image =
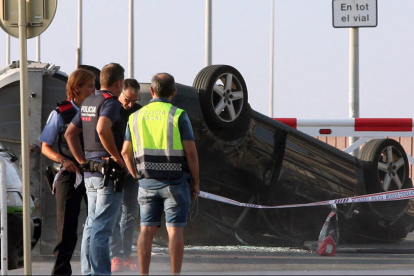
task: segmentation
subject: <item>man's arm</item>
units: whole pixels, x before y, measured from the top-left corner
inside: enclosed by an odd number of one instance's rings
[[[104,147],[112,157],[121,167],[125,167],[125,164],[120,155],[116,146],[114,136],[112,130],[112,121],[108,118],[104,116],[101,116],[98,121],[96,129],[97,132],[101,142]]]
[[[53,150],[52,146],[51,146],[44,142],[42,142],[41,147],[41,151],[43,155],[44,155],[53,161],[57,162],[58,163],[62,163],[63,159],[64,160],[66,161],[62,164],[64,166],[66,170],[73,172],[75,172],[79,171],[79,169],[76,165],[75,163],[74,163],[70,160],[69,159],[65,160],[65,157],[60,154],[54,150]]]
[[[73,155],[78,162],[80,164],[84,162],[85,162],[85,158],[84,154],[82,150],[81,143],[79,137],[79,135],[83,129],[76,126],[72,123],[70,123],[65,133],[65,138],[67,141],[70,150]]]
[[[199,173],[199,166],[197,150],[195,144],[195,142],[191,140],[184,140],[183,142],[182,140],[184,151],[186,156],[189,169],[192,177],[191,190],[191,199],[193,200],[199,195],[200,191],[199,184],[200,184]]]
[[[137,178],[137,176],[133,161],[132,149],[132,145],[130,141],[125,140],[123,144],[122,152],[122,156],[124,160],[129,171],[134,178]]]

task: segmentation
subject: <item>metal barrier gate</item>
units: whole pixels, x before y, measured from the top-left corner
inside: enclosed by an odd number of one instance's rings
[[[358,140],[344,149],[344,152],[351,153],[365,143],[373,138],[396,137],[414,137],[413,118],[360,118],[338,119],[307,119],[285,118],[273,118],[276,120],[311,136],[318,137],[362,137]],[[412,164],[414,164],[414,158],[409,154],[407,154],[408,161]]]

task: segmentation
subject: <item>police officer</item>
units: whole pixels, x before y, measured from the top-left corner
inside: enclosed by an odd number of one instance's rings
[[[102,68],[100,76],[101,89],[84,101],[78,113],[69,126],[65,136],[73,155],[83,168],[90,161],[101,163],[110,157],[122,169],[125,165],[120,154],[123,142],[122,125],[122,119],[120,115],[121,105],[117,98],[123,90],[124,74],[124,68],[116,63],[110,63]],[[101,171],[85,172],[85,182],[88,198],[88,216],[84,228],[81,251],[81,271],[83,275],[97,274],[104,275],[111,275],[111,266],[109,250],[109,242],[123,196],[122,192],[115,191],[115,183],[113,179],[105,178]],[[82,152],[78,136],[81,131],[83,135],[85,153]]]
[[[67,84],[67,100],[58,103],[56,109],[52,111],[39,139],[41,146],[42,153],[47,157],[57,163],[56,166],[62,170],[51,191],[55,193],[56,203],[57,231],[56,242],[54,253],[56,259],[52,271],[52,275],[71,275],[72,271],[70,263],[71,258],[77,243],[77,238],[78,218],[80,213],[81,201],[85,194],[85,187],[83,183],[76,187],[76,172],[79,172],[78,164],[69,149],[64,136],[67,127],[74,117],[85,98],[93,94],[95,90],[95,75],[89,71],[82,69],[77,69],[69,76]],[[58,151],[53,150],[53,146],[57,137]]]
[[[135,258],[130,257],[132,250],[133,239],[136,223],[136,219],[138,216],[139,207],[137,199],[139,185],[137,180],[130,174],[126,178],[124,184],[124,195],[121,208],[110,240],[111,264],[111,272],[119,272],[125,270],[138,270],[138,265]],[[122,106],[121,110],[122,124],[123,122],[122,133],[125,133],[126,126],[130,115],[142,107],[136,102],[139,100],[140,86],[137,80],[128,78],[124,82],[124,88],[121,94],[118,98]]]
[[[123,146],[122,154],[129,170],[134,176],[139,175],[140,183],[138,198],[140,206],[141,229],[137,243],[139,267],[141,274],[149,274],[152,241],[158,226],[161,226],[161,216],[164,209],[169,242],[169,250],[172,274],[179,274],[181,270],[184,248],[183,229],[187,222],[187,214],[191,203],[191,199],[195,199],[199,193],[199,173],[198,158],[191,124],[185,111],[174,106],[169,102],[176,92],[174,77],[169,74],[161,73],[153,76],[150,89],[153,99],[145,106],[130,116]]]

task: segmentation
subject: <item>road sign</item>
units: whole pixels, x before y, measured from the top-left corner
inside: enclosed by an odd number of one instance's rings
[[[57,0],[26,0],[26,11],[27,33],[27,39],[35,37],[39,35],[45,31],[52,21],[56,12],[57,6]],[[14,37],[19,38],[19,16],[18,5],[19,1],[11,0],[0,0],[0,26],[5,32]]]
[[[371,27],[377,27],[377,0],[332,0],[333,27],[338,28],[348,28]]]

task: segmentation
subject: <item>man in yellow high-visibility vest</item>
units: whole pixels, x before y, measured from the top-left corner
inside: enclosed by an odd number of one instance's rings
[[[172,274],[180,274],[182,265],[184,249],[183,229],[187,222],[187,216],[191,201],[199,195],[199,168],[198,157],[191,123],[185,111],[174,106],[169,102],[175,94],[176,90],[174,77],[167,73],[159,73],[152,78],[151,87],[152,99],[150,103],[131,115],[128,122],[122,153],[127,166],[132,175],[140,179],[140,185],[138,199],[140,206],[141,228],[137,243],[139,267],[141,274],[148,274],[150,264],[152,241],[157,229],[161,224],[162,211],[165,211],[166,226],[169,237],[169,249]]]

